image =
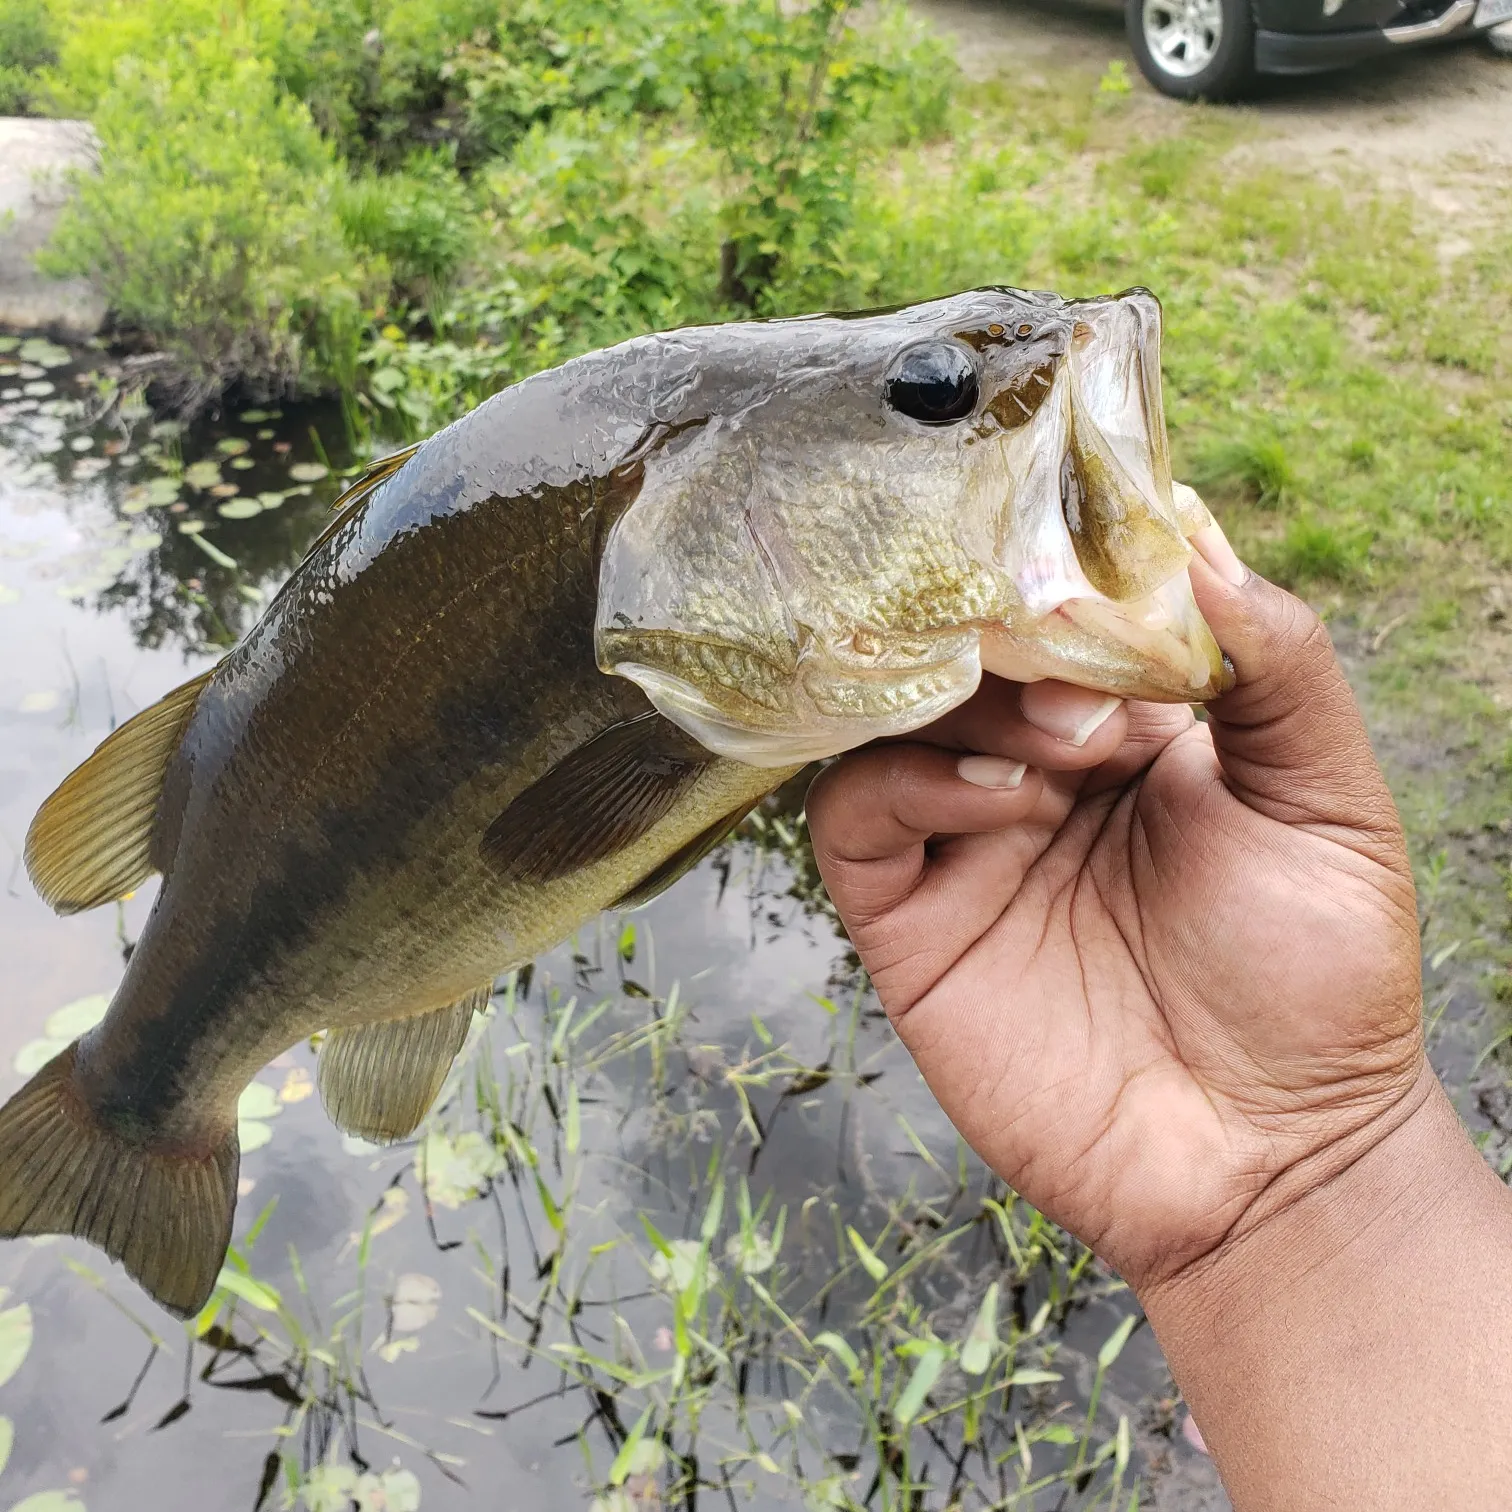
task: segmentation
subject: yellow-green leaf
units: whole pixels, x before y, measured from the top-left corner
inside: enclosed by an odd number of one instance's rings
[[[928,1393],[936,1383],[948,1357],[948,1350],[944,1344],[933,1343],[923,1353],[893,1412],[893,1416],[900,1423],[909,1425],[918,1414]]]
[[[30,1306],[24,1303],[0,1312],[0,1387],[8,1382],[17,1372],[27,1356],[33,1340],[33,1318]]]
[[[861,1263],[875,1283],[879,1284],[886,1278],[888,1271],[887,1265],[867,1244],[853,1227],[847,1225],[846,1232],[849,1240]]]

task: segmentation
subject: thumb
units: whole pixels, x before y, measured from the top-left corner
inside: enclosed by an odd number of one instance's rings
[[[1229,788],[1248,806],[1282,823],[1332,831],[1334,837],[1405,873],[1408,869],[1397,810],[1369,742],[1363,719],[1322,620],[1306,603],[1243,567],[1215,524],[1192,538],[1200,555],[1192,560],[1191,577],[1198,605],[1235,671],[1235,686],[1207,705],[1212,740]]]

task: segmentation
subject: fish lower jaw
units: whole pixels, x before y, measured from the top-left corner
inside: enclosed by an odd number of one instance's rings
[[[981,635],[981,660],[984,672],[1013,681],[1061,680],[1120,697],[1157,702],[1197,702],[1216,696],[1226,686],[1222,654],[1192,600],[1184,572],[1178,581],[1131,605],[1102,598],[1069,598],[1028,627],[984,626]]]
[[[613,671],[639,685],[658,712],[714,754],[758,768],[790,768],[830,757],[887,736],[904,734],[928,724],[969,698],[979,685],[981,673],[974,636],[959,636],[957,656],[897,675],[896,686],[875,673],[859,678],[818,665],[803,669],[795,681],[792,707],[779,717],[758,721],[732,716],[692,684],[657,668],[621,663]]]

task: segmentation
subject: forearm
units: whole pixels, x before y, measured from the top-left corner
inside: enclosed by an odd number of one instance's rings
[[[1317,1508],[1473,1512],[1512,1506],[1512,1199],[1467,1139],[1437,1083],[1416,1113],[1338,1176],[1269,1219],[1232,1247],[1142,1296],[1147,1313],[1239,1512],[1297,1512]]]

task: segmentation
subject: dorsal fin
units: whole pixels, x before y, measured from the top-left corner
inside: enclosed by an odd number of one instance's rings
[[[401,450],[374,461],[364,472],[354,479],[332,504],[330,520],[306,549],[307,557],[328,540],[377,489],[397,472],[419,449],[423,443],[417,442]]]
[[[60,914],[79,912],[122,897],[141,883],[151,872],[150,842],[165,771],[180,743],[200,694],[217,669],[213,668],[187,682],[116,729],[42,804],[27,833],[24,854],[26,869],[39,894]]]

